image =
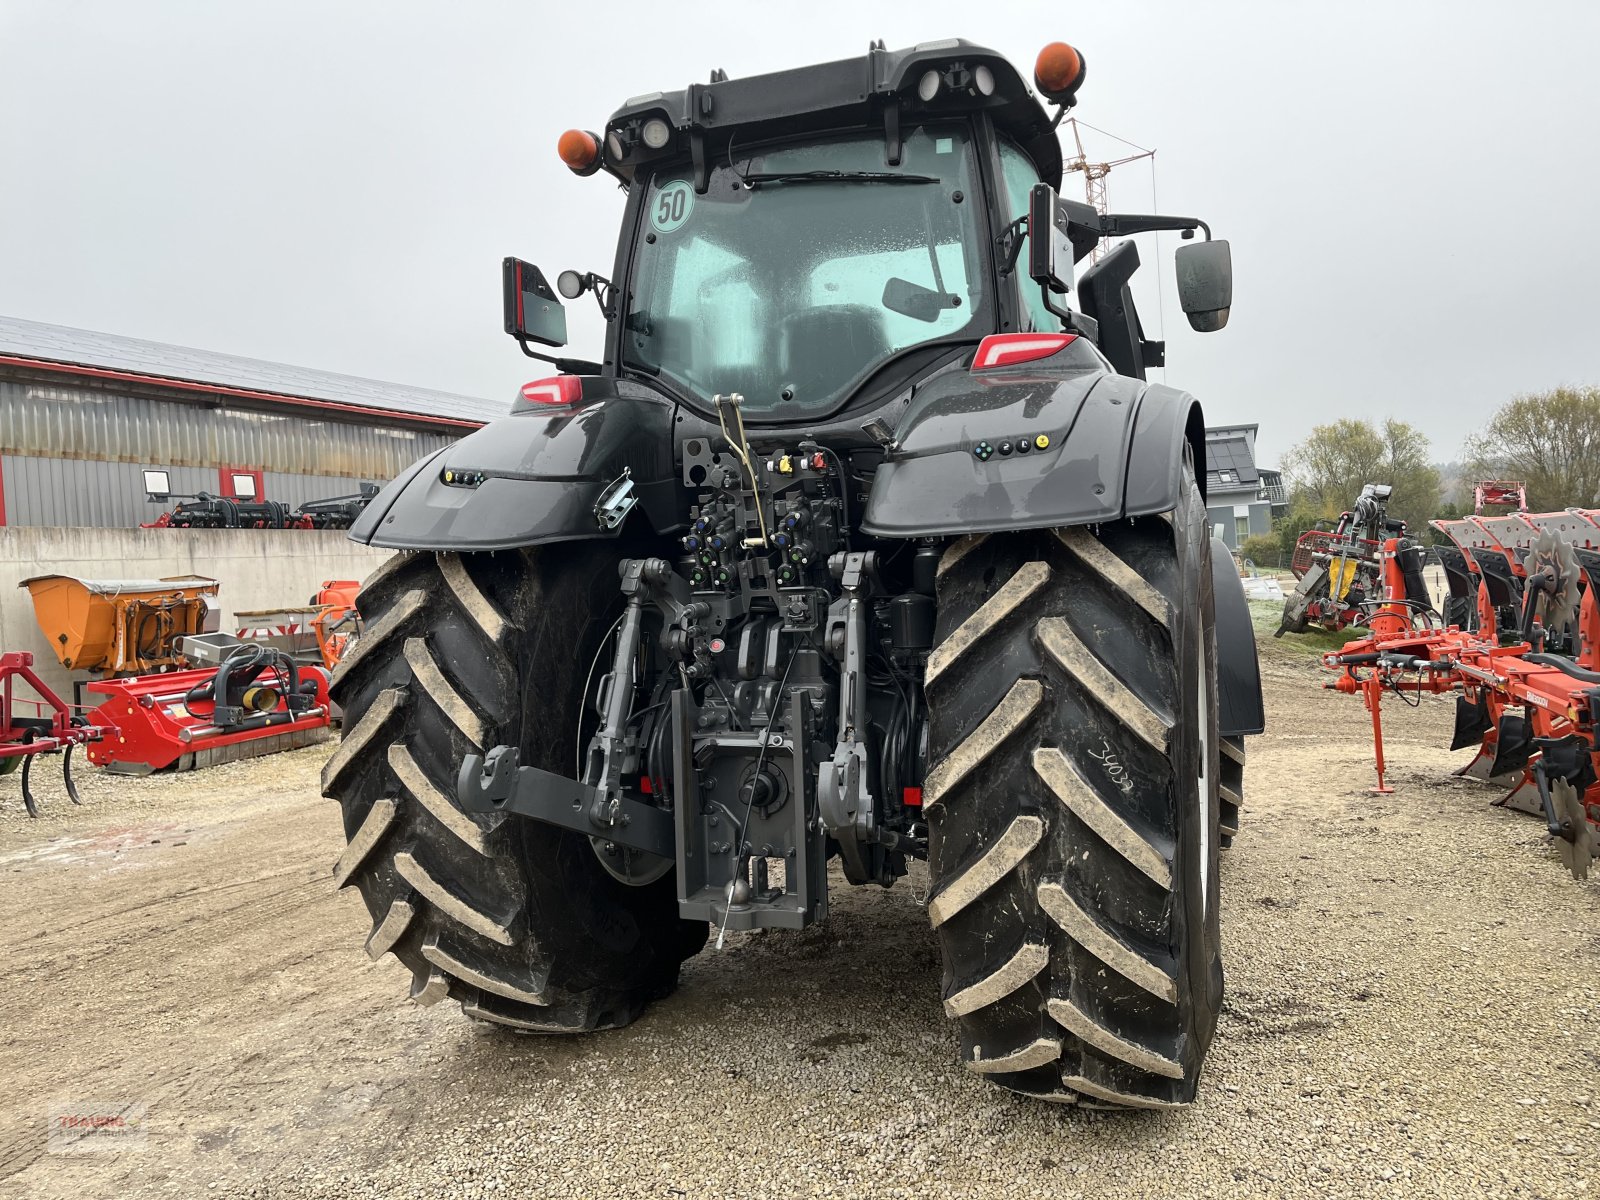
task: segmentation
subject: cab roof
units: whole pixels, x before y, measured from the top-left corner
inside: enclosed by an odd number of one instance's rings
[[[710,82],[632,98],[612,115],[600,140],[605,167],[626,183],[658,162],[691,157],[701,178],[712,162],[725,155],[731,139],[755,141],[840,128],[882,128],[889,162],[893,166],[900,127],[927,120],[986,111],[997,129],[1011,138],[1032,159],[1043,181],[1059,188],[1063,161],[1052,121],[1018,70],[999,53],[959,38],[889,52],[876,41],[864,56],[738,79],[714,70]],[[670,131],[667,142],[656,149],[644,144],[643,129],[655,117],[665,122]],[[940,82],[929,99],[924,84],[931,71]]]

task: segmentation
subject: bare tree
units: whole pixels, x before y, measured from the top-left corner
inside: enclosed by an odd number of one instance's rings
[[[1500,408],[1485,429],[1468,441],[1468,457],[1479,478],[1519,479],[1527,483],[1530,509],[1552,511],[1570,507],[1591,507],[1600,502],[1600,388],[1559,387],[1547,393],[1519,395]]]
[[[1292,502],[1297,510],[1314,511],[1319,517],[1332,518],[1352,506],[1364,483],[1389,483],[1395,491],[1389,507],[1390,515],[1407,521],[1413,533],[1421,537],[1440,504],[1440,476],[1429,462],[1429,441],[1418,428],[1390,418],[1377,426],[1366,420],[1344,419],[1314,428],[1311,434],[1284,457],[1283,468],[1290,482]]]

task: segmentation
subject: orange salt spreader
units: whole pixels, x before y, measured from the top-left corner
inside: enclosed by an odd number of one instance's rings
[[[176,638],[218,630],[221,616],[216,599],[219,581],[195,575],[158,579],[92,580],[56,573],[26,579],[18,585],[30,591],[38,625],[63,667],[107,675],[137,674],[179,665]]]

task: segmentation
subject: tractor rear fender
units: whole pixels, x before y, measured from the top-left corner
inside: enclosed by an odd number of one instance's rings
[[[1262,733],[1265,727],[1263,698],[1253,623],[1242,583],[1230,552],[1221,539],[1213,537],[1211,550],[1217,645],[1218,715],[1219,737],[1235,737]]]
[[[944,373],[930,380],[917,393],[897,427],[894,444],[875,476],[862,524],[866,533],[887,537],[941,536],[1086,524],[1169,511],[1176,506],[1184,475],[1184,448],[1193,449],[1196,475],[1204,491],[1204,426],[1199,403],[1189,394],[1110,372],[1100,356],[1081,339],[1047,360],[1004,370]]]
[[[484,551],[615,535],[622,527],[603,528],[595,509],[607,487],[627,474],[639,510],[657,532],[677,524],[678,491],[672,459],[674,405],[650,390],[623,381],[583,377],[584,402],[576,408],[524,405],[409,468],[378,494],[351,528],[351,540],[393,549]]]

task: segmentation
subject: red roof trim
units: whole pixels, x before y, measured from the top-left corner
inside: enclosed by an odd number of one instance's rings
[[[183,380],[165,376],[92,367],[78,364],[0,354],[0,365],[20,367],[115,381],[148,384],[220,396],[261,401],[359,416],[374,417],[420,424],[472,430],[482,427],[483,422],[468,419],[446,418],[373,407],[347,404],[277,393]]]

